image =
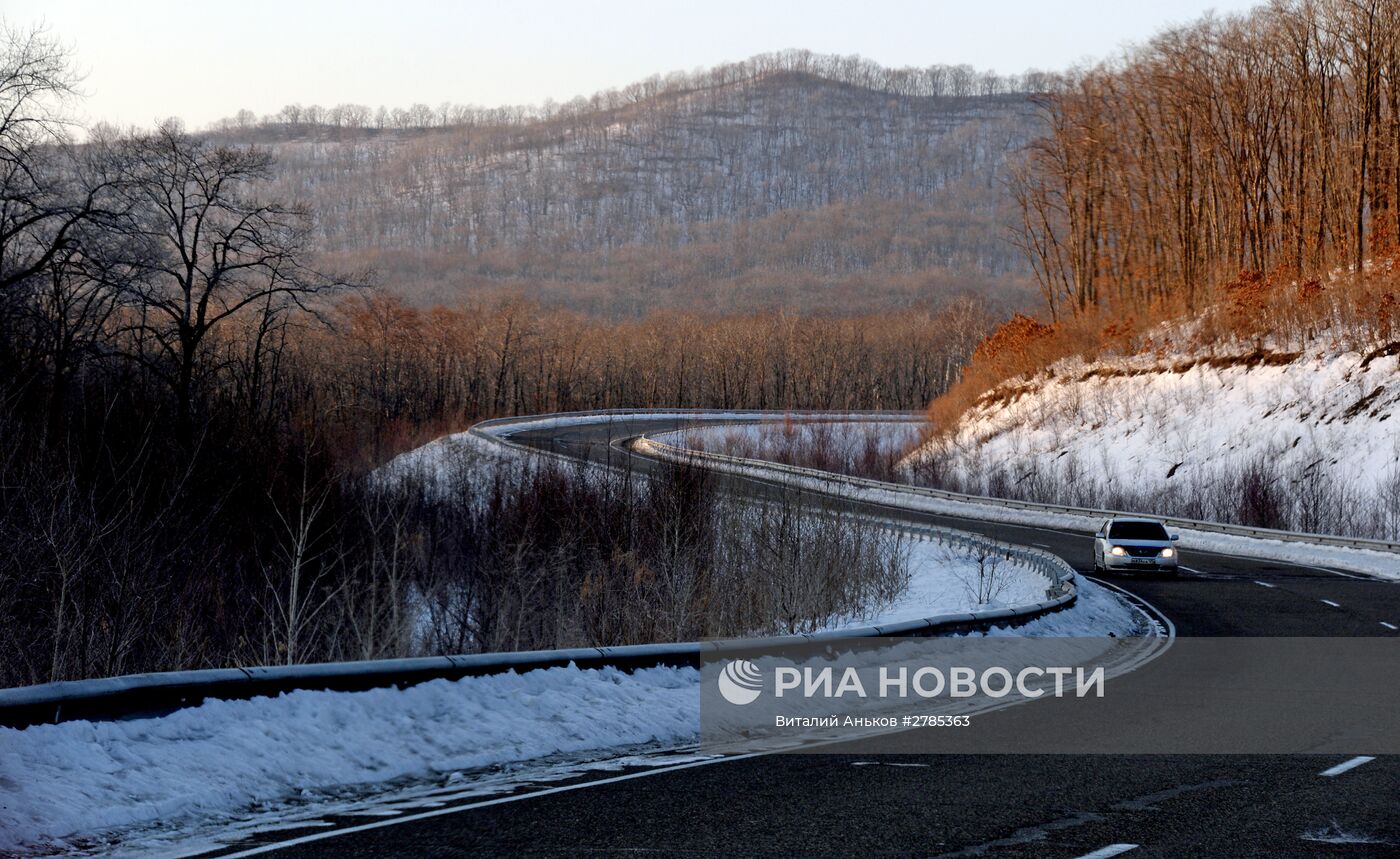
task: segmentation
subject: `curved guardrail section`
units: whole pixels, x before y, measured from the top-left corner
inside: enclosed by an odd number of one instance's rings
[[[943,614],[917,620],[850,629],[765,638],[448,656],[354,662],[167,672],[54,683],[0,690],[0,727],[18,728],[74,720],[104,720],[155,717],[211,700],[244,700],[302,690],[354,692],[378,688],[403,688],[427,681],[571,666],[581,669],[614,668],[624,670],[661,666],[698,668],[704,655],[854,638],[931,635],[984,630],[1000,624],[1025,621],[1064,608],[1076,599],[1072,572],[1060,585],[1061,592],[1033,605],[984,611]]]
[[[804,420],[853,420],[868,419],[921,421],[923,416],[913,413],[871,411],[825,412],[737,410],[728,411],[673,409],[618,409],[595,412],[565,412],[521,418],[504,418],[481,422],[472,428],[473,433],[511,447],[546,456],[557,455],[509,441],[510,433],[490,432],[494,428],[516,427],[516,431],[526,429],[533,423],[600,415],[619,417],[662,417],[673,415],[701,420],[741,422],[782,419],[791,416]],[[873,488],[901,491],[952,502],[968,503],[1014,510],[1098,518],[1117,516],[1150,516],[1139,512],[1077,507],[1005,499],[845,476],[829,472],[714,454],[705,454],[713,461],[727,460],[749,467],[762,467]],[[1154,517],[1173,527],[1242,537],[1400,553],[1400,542],[1356,538],[1237,525],[1173,517]],[[686,451],[649,437],[650,444]]]
[[[1050,513],[1101,519],[1117,516],[1151,516],[1173,527],[1243,537],[1388,552],[1400,552],[1400,542],[1355,538],[1236,525],[1097,508],[1085,508],[1029,502],[958,493],[918,486],[843,475],[831,472],[684,448],[649,437],[639,439],[641,450],[659,458],[693,463],[700,460],[744,468],[779,472],[851,486],[899,492],[953,502],[975,504],[1031,512]]]
[[[350,691],[411,685],[425,681],[562,666],[635,668],[662,665],[698,665],[702,653],[713,650],[753,648],[758,641],[688,643],[436,657],[351,663],[217,669],[138,675],[0,689],[0,726],[17,727],[74,719],[114,719],[157,715],[213,699],[245,699],[303,689]],[[1021,608],[935,616],[906,623],[764,640],[766,644],[853,637],[933,634],[984,629],[1000,623],[1022,621],[1063,608],[1075,600],[1074,571],[1058,556],[1029,547],[998,544],[993,548],[1038,568],[1054,579],[1045,601]],[[1102,518],[1124,514],[1120,511],[1042,504],[971,495],[872,480],[768,462],[688,450],[651,439],[640,439],[643,448],[658,458],[703,459],[735,469],[754,469],[800,476],[810,480],[907,493],[945,500],[1025,511]],[[595,419],[601,416],[643,418],[673,415],[700,420],[742,422],[781,419],[791,414],[803,420],[920,419],[918,415],[884,412],[727,411],[671,409],[570,412],[482,421],[468,430],[475,435],[521,451],[573,461],[570,457],[511,442],[510,434],[546,422]],[[1164,522],[1175,527],[1247,537],[1400,553],[1400,543],[1283,531],[1167,517]],[[994,540],[947,530],[944,540],[975,539],[967,548],[985,549]]]
[[[949,529],[919,527],[918,531],[970,552],[994,554],[1024,563],[1048,577],[1045,601],[1009,608],[943,614],[910,621],[812,633],[750,639],[448,656],[357,662],[181,671],[53,683],[0,690],[0,726],[15,728],[80,719],[96,720],[153,717],[212,700],[243,700],[301,690],[360,691],[376,688],[405,687],[428,681],[569,666],[587,670],[608,667],[630,670],[661,665],[699,667],[704,654],[749,651],[766,646],[780,646],[855,638],[930,635],[985,630],[1000,624],[1026,621],[1068,607],[1077,597],[1074,569],[1052,553]],[[502,419],[475,425],[472,433],[535,454],[570,458],[514,443],[489,429],[530,423],[519,419]],[[724,413],[723,420],[753,420],[772,418],[780,412]],[[575,413],[547,418],[594,417],[598,413]],[[622,417],[639,412],[619,411],[611,413]],[[685,415],[715,415],[696,411]]]

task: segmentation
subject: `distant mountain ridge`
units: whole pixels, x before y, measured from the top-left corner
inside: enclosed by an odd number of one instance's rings
[[[1038,118],[1018,79],[980,78],[964,70],[956,88],[930,70],[898,70],[799,53],[764,57],[687,76],[672,76],[543,112],[464,111],[455,123],[445,107],[438,126],[391,128],[281,120],[216,131],[225,140],[266,144],[277,154],[279,190],[313,206],[319,245],[350,260],[375,262],[391,284],[421,300],[451,300],[484,287],[508,287],[547,300],[613,313],[696,304],[694,287],[737,308],[776,305],[849,311],[856,292],[875,306],[939,299],[952,292],[1012,295],[1026,288],[1026,265],[1005,234],[1012,210],[1002,181],[1007,160],[1036,134]]]

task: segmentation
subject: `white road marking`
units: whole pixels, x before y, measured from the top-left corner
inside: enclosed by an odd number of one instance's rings
[[[1374,756],[1358,756],[1334,766],[1318,774],[1323,777],[1333,777],[1349,771],[1374,760]]]
[[[766,756],[777,752],[764,750],[729,756],[721,756],[692,761],[604,778],[520,793],[469,803],[444,807],[306,835],[284,841],[263,844],[232,853],[224,854],[219,859],[237,859],[268,854],[284,848],[367,831],[489,807],[653,776],[699,767],[739,761]],[[1128,671],[1134,670],[1159,656],[1174,643],[1176,636],[1175,626],[1169,617],[1143,598],[1115,584],[1085,576],[1097,584],[1123,593],[1141,605],[1134,607],[1145,614],[1154,613],[1165,629],[1166,648],[1160,648]],[[1123,848],[1116,853],[1090,855],[1115,856],[1138,845],[1111,845],[1105,849]],[[835,744],[847,741],[838,739],[828,742]]]
[[[1053,547],[1049,545],[1042,543],[1032,543],[1032,545],[1043,548],[1050,549]]]
[[[1321,602],[1330,606],[1335,607],[1341,607],[1339,603],[1332,601],[1333,600],[1322,599]]]
[[[1400,628],[1395,625],[1388,622],[1381,621],[1380,623],[1382,626],[1394,631]]]
[[[1330,568],[1320,567],[1315,567],[1317,570],[1330,573],[1352,579],[1366,579],[1370,577],[1350,573]]]
[[[220,859],[236,859],[269,853],[288,847],[366,831],[449,815],[479,808],[495,806],[533,798],[570,792],[590,787],[627,781],[702,766],[763,756],[770,752],[760,751],[740,755],[695,761],[596,780],[560,786],[472,803],[447,807],[313,834],[274,843],[269,843],[225,855]]]
[[[1191,573],[1201,575],[1205,575],[1204,572],[1195,568],[1183,565],[1179,565],[1180,569],[1184,570]]]
[[[1276,586],[1270,583],[1256,580],[1254,583],[1264,587],[1272,589],[1276,587]]]
[[[1138,848],[1139,845],[1123,843],[1109,845],[1087,854],[1082,855],[1077,859],[1108,859],[1125,853]]]

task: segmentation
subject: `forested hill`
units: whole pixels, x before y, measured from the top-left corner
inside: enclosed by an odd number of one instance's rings
[[[388,283],[418,302],[457,301],[485,289],[508,289],[565,306],[623,315],[660,307],[747,309],[780,305],[809,310],[864,311],[970,293],[1018,301],[1029,294],[1028,270],[1006,229],[1015,219],[1003,175],[1007,157],[1023,148],[1038,128],[1023,79],[978,75],[965,67],[891,71],[862,60],[787,52],[687,75],[673,75],[543,109],[479,110],[450,106],[389,111],[344,104],[333,109],[291,107],[260,122],[245,114],[215,129],[223,140],[268,144],[277,156],[280,191],[308,203],[316,214],[317,243],[348,264],[373,264]]]

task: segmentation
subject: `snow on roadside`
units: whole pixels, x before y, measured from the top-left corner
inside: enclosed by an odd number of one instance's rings
[[[1029,605],[1046,600],[1049,580],[1042,574],[1023,565],[1005,561],[989,566],[990,583],[985,594],[991,598],[985,602],[978,601],[979,562],[971,556],[955,552],[933,540],[915,539],[908,544],[909,584],[903,593],[889,603],[863,615],[838,618],[828,625],[826,629],[848,629],[918,620],[936,615]]]
[[[699,671],[658,667],[634,672],[557,668],[354,693],[305,691],[247,701],[211,701],[158,718],[108,722],[75,721],[16,730],[0,728],[0,851],[59,852],[102,833],[138,834],[135,841],[178,841],[180,832],[203,832],[246,819],[251,812],[265,818],[308,797],[331,796],[352,785],[373,785],[407,777],[421,778],[566,754],[651,744],[670,749],[696,742],[699,729]],[[1139,630],[1134,611],[1106,589],[1080,579],[1079,599],[1070,607],[1017,627],[995,627],[988,636],[1127,636]],[[921,595],[942,598],[917,579],[909,594],[873,619],[888,622],[939,613],[917,603]],[[931,548],[929,563],[942,562]]]
[[[632,672],[560,668],[449,681],[435,680],[402,690],[383,689],[354,693],[303,691],[246,701],[212,701],[159,718],[103,722],[73,721],[18,730],[0,728],[0,854],[30,844],[61,850],[72,836],[194,818],[205,820],[244,813],[257,804],[282,802],[301,792],[464,770],[566,753],[641,744],[694,742],[698,729],[698,672],[693,669],[652,668]]]
[[[286,806],[301,796],[543,758],[646,745],[673,747],[695,742],[699,730],[699,673],[692,669],[653,668],[634,672],[561,668],[351,693],[304,691],[246,701],[211,701],[158,718],[108,722],[77,721],[18,730],[0,728],[0,853],[27,848],[61,851],[101,833],[204,826]],[[842,619],[833,628],[896,622],[975,608],[976,561],[927,541],[915,541],[910,550],[911,582],[904,594],[866,617]],[[429,478],[448,489],[521,455],[461,432],[397,457],[375,473],[378,480]],[[997,628],[990,635],[1130,635],[1137,625],[1131,609],[1107,591],[1082,580],[1076,605],[1016,628]],[[1032,570],[1008,563],[1004,586],[984,605],[1016,605],[1044,600],[1047,581]]]
[[[1019,564],[1004,562],[998,568],[998,585],[990,603],[978,604],[975,593],[979,566],[976,559],[951,552],[933,540],[916,540],[910,548],[910,585],[900,597],[866,616],[836,620],[828,629],[844,629],[917,620],[935,615],[1032,604],[1046,599],[1047,579],[1041,574]],[[1138,612],[1112,591],[1079,576],[1075,580],[1078,596],[1071,606],[1022,624],[993,627],[986,635],[1028,637],[1130,636],[1140,632]]]
[[[465,431],[444,436],[395,457],[371,472],[371,479],[382,486],[395,486],[414,481],[428,490],[449,497],[474,497],[473,488],[489,485],[498,471],[505,467],[517,467],[531,460],[525,452],[499,444]]]
[[[1393,538],[1400,526],[1400,437],[1391,420],[1400,410],[1400,392],[1389,382],[1400,369],[1400,357],[1347,350],[1326,337],[1298,352],[1261,353],[1241,344],[1234,358],[1185,354],[1114,357],[1091,363],[1078,358],[1063,360],[1035,377],[1007,383],[963,414],[950,436],[930,440],[901,465],[916,472],[922,462],[936,463],[939,473],[981,493],[1006,481],[1032,486],[1035,499],[1074,506],[1113,506],[1212,521],[1237,515],[1244,501],[1240,486],[1262,485],[1272,492],[1253,502],[1278,509],[1274,516],[1297,529]],[[1201,549],[1321,566],[1336,565],[1393,578],[1400,577],[1400,557],[1386,553],[1190,532],[1191,543]]]
[[[1103,523],[1100,518],[1082,515],[1012,508],[992,503],[946,499],[912,493],[907,488],[893,485],[888,489],[835,483],[822,478],[785,474],[782,478],[790,485],[835,494],[839,496],[959,518],[1090,534]],[[1400,560],[1395,553],[1232,535],[1189,529],[1179,529],[1183,552],[1195,551],[1283,561],[1291,564],[1324,568],[1333,567],[1400,581]],[[772,478],[772,470],[765,467],[715,463],[711,466],[719,471]]]
[[[643,419],[650,420],[690,420],[698,422],[770,422],[783,419],[790,415],[802,421],[870,421],[872,414],[856,412],[795,412],[691,411],[652,411],[645,412],[610,414],[569,414],[545,416],[534,418],[525,417],[507,424],[483,427],[483,431],[491,435],[508,436],[517,432],[571,426],[622,423]],[[878,413],[878,420],[888,422],[897,420],[897,413]],[[907,420],[923,422],[922,416],[910,414]]]
[[[1140,634],[1142,616],[1125,601],[1109,589],[1078,576],[1076,580],[1078,597],[1071,606],[1015,626],[997,626],[984,633],[989,636],[1014,637],[1072,637],[1112,635],[1122,637]]]
[[[795,423],[759,422],[713,426],[701,426],[654,436],[659,440],[681,447],[770,460],[779,459],[790,449],[821,441],[829,441],[836,451],[849,459],[861,453],[867,444],[872,445],[880,456],[901,455],[919,441],[924,425],[923,421],[851,420],[838,422],[809,420],[805,418]]]
[[[1262,456],[1276,461],[1289,480],[1302,480],[1323,473],[1372,496],[1400,470],[1400,439],[1387,422],[1400,404],[1400,393],[1386,383],[1400,367],[1400,357],[1388,356],[1369,360],[1360,352],[1334,352],[1327,346],[1315,346],[1282,364],[1238,364],[1221,367],[1191,360],[1191,356],[1113,358],[1095,363],[1069,358],[1029,382],[1026,392],[974,406],[962,417],[951,439],[935,439],[909,458],[911,464],[935,451],[944,455],[943,468],[972,472],[991,463],[1014,463],[1018,471],[1063,472],[1070,466],[1095,474],[1106,490],[1159,496],[1177,488],[1195,492],[1232,467]]]

